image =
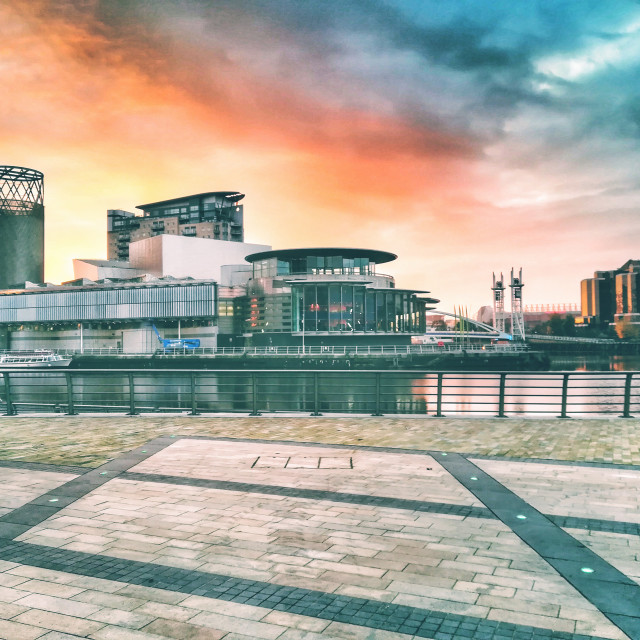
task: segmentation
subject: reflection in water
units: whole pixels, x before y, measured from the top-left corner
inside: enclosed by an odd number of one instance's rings
[[[125,372],[72,372],[72,399],[78,411],[127,411],[131,409],[131,378],[133,383],[135,409],[143,412],[190,411],[194,408],[200,412],[324,412],[401,414],[405,413],[435,415],[438,405],[438,373],[421,374],[409,371],[372,372],[368,371],[259,371],[254,373],[233,370],[218,372],[147,371],[133,374]],[[630,363],[640,358],[615,357],[609,362],[612,373],[575,374],[567,380],[567,412],[576,415],[595,413],[620,414],[624,403],[626,374],[622,373]],[[497,415],[500,410],[501,373],[447,373],[442,375],[441,412],[445,415]],[[560,415],[563,395],[563,374],[513,373],[504,376],[503,406],[505,415]],[[69,398],[66,375],[58,372],[51,374],[20,373],[10,375],[11,397],[20,412],[32,410],[67,411]],[[640,373],[632,379],[630,411],[640,411]],[[0,379],[0,398],[5,399],[5,388]]]
[[[565,355],[561,356],[552,356],[551,371],[640,371],[640,356],[634,355],[616,355],[612,356],[588,355]]]

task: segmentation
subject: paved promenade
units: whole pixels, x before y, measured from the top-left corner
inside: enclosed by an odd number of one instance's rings
[[[295,640],[524,639],[541,638],[640,639],[640,423],[635,419],[584,420],[460,419],[361,417],[300,417],[18,417],[0,417],[0,636],[8,640],[162,640]]]

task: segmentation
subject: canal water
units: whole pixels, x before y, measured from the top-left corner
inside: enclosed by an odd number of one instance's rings
[[[620,415],[624,409],[625,391],[630,391],[629,411],[640,411],[640,374],[629,380],[626,372],[640,370],[640,357],[583,358],[574,356],[554,359],[551,372],[512,372],[503,377],[493,372],[468,374],[459,372],[445,374],[396,371],[376,373],[368,371],[259,371],[255,375],[238,369],[221,372],[198,371],[192,378],[188,371],[148,371],[132,374],[121,371],[68,371],[73,377],[69,388],[64,372],[11,374],[10,396],[19,413],[35,411],[69,411],[70,400],[78,412],[137,412],[198,412],[279,412],[404,413],[435,415],[497,415],[500,410],[501,387],[505,415],[554,416],[561,412],[563,393],[566,398],[567,412],[571,415],[609,414]],[[0,413],[6,409],[6,387],[0,382]],[[568,377],[560,372],[572,372]]]
[[[640,371],[640,356],[636,355],[626,355],[602,356],[589,354],[584,356],[576,355],[552,356],[551,371]]]

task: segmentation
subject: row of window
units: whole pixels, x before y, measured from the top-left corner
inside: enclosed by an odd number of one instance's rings
[[[318,285],[292,286],[293,306],[293,323],[292,327],[294,332],[382,332],[386,333],[399,332],[425,332],[425,323],[424,302],[411,293],[403,292],[374,290],[355,285]]]
[[[306,256],[287,259],[280,259],[276,257],[253,262],[253,278],[274,277],[282,275],[307,273],[312,274],[353,275],[375,275],[375,264],[367,258],[345,258],[341,256]]]
[[[0,323],[20,322],[93,319],[192,316],[215,316],[216,294],[215,285],[196,285],[194,286],[122,289],[91,291],[49,292],[21,295],[0,296]]]

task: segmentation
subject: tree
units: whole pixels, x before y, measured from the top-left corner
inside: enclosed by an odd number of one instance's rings
[[[629,321],[625,319],[621,319],[616,321],[615,325],[615,329],[617,334],[620,339],[636,339],[640,338],[640,326]]]

